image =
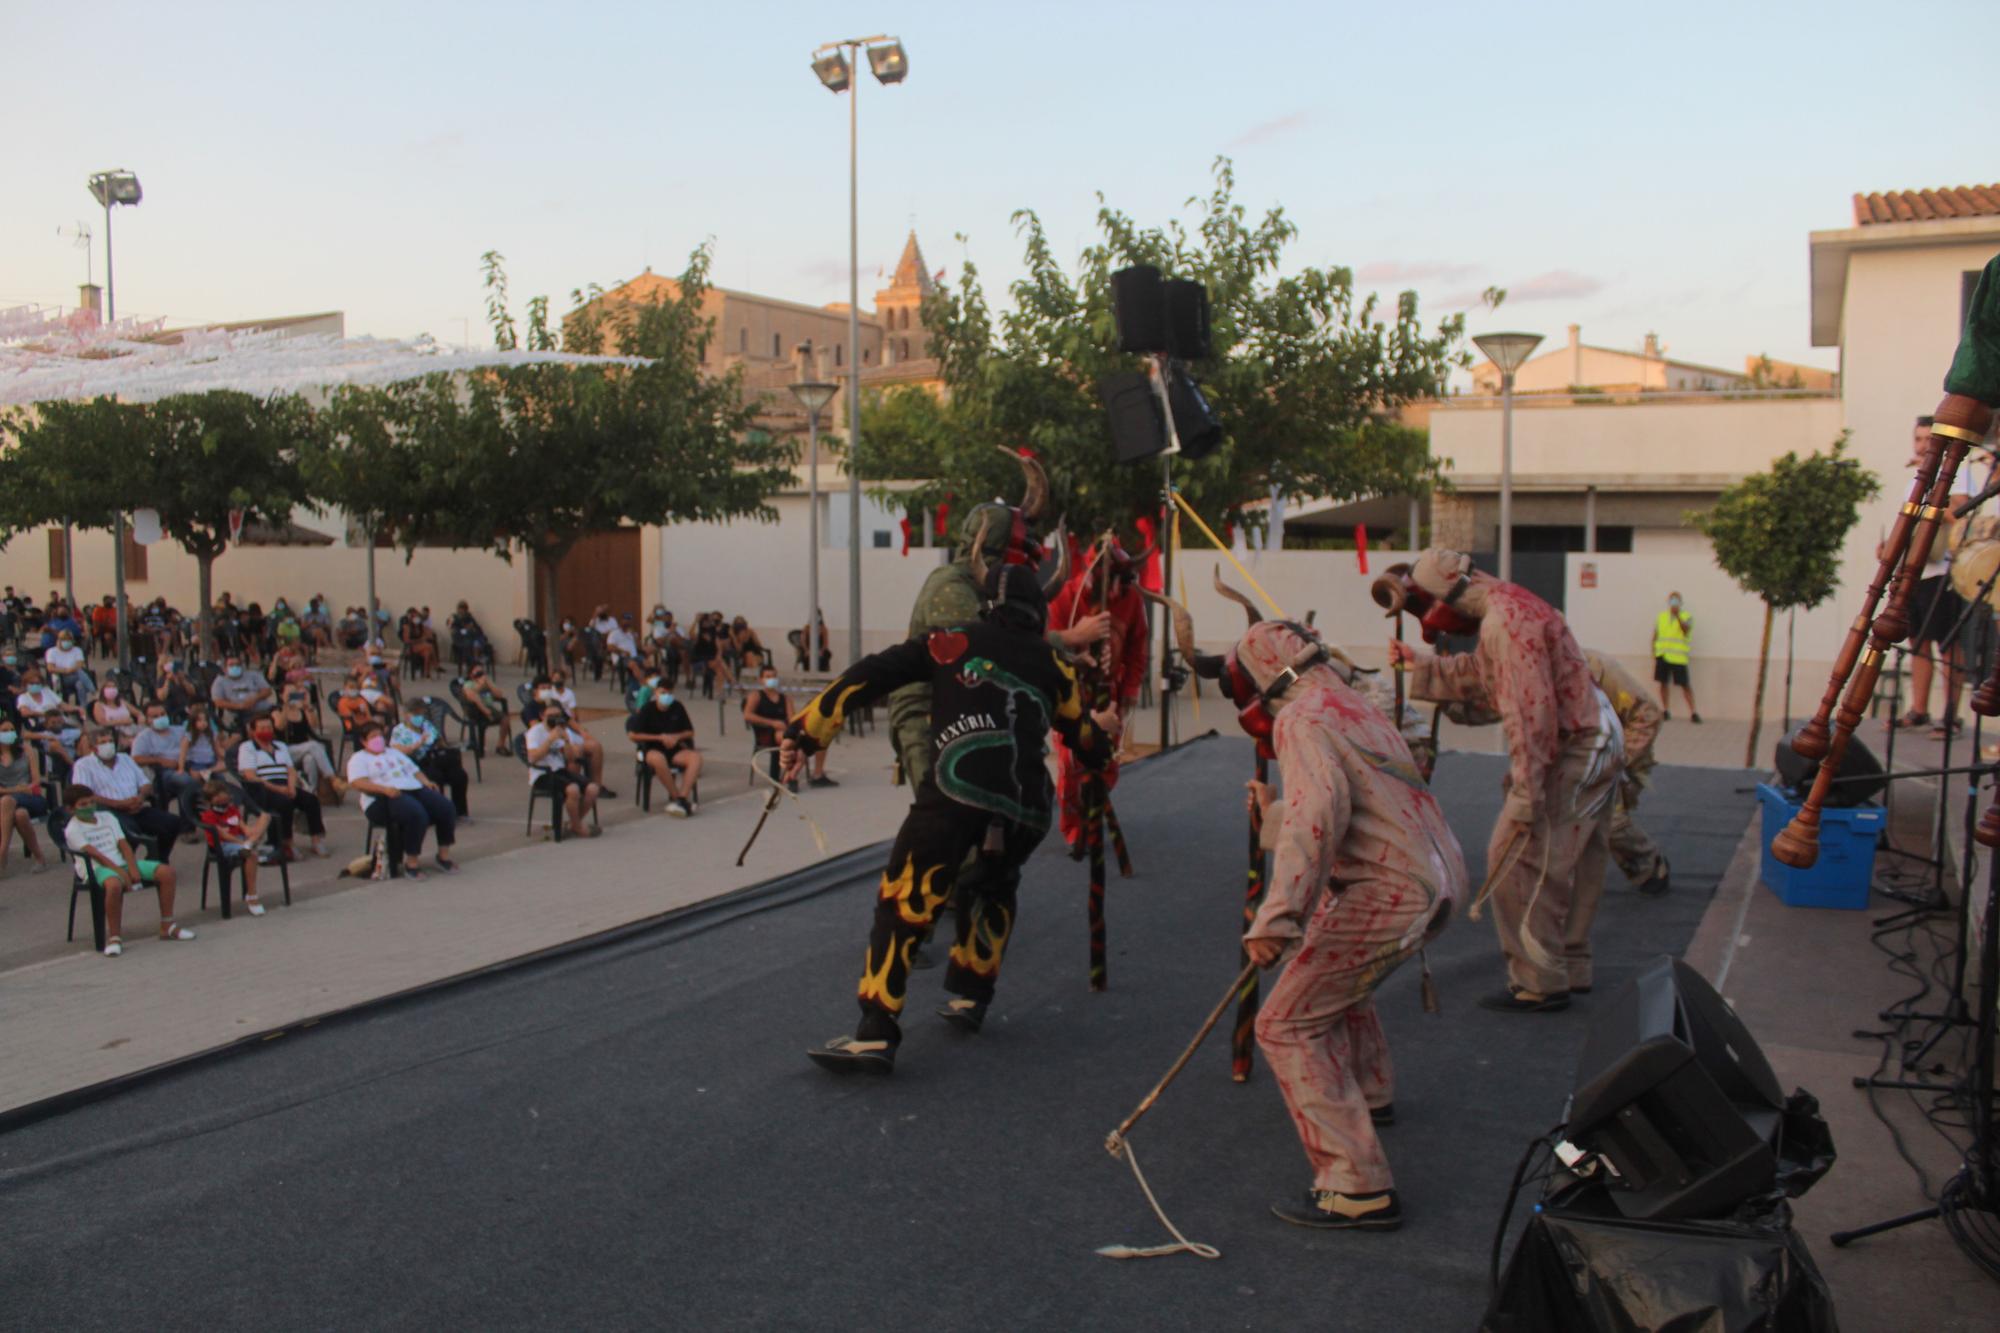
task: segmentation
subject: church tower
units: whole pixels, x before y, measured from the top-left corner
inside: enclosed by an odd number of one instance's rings
[[[889,286],[876,293],[876,312],[882,323],[886,365],[927,358],[931,355],[928,338],[922,319],[922,303],[937,287],[926,265],[915,234],[912,230]]]

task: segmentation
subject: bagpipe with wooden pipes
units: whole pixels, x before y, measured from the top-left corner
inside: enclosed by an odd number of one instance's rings
[[[1807,868],[1817,861],[1821,811],[1853,735],[1872,699],[1888,650],[1909,636],[1913,599],[1943,522],[1949,518],[1954,482],[1968,450],[1984,441],[2000,401],[2000,257],[1989,263],[1974,293],[1967,322],[1909,494],[1879,555],[1877,570],[1864,595],[1862,609],[1846,635],[1817,712],[1793,740],[1794,751],[1820,764],[1802,808],[1770,844],[1773,857],[1790,867]],[[1983,715],[2000,714],[2000,679],[1981,686],[1971,706]],[[1975,836],[1986,846],[2000,846],[2000,811],[1988,810]],[[1886,591],[1887,605],[1876,613]]]

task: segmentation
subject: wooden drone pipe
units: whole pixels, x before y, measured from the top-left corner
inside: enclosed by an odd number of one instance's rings
[[[1943,455],[1945,437],[1933,433],[1920,460],[1908,496],[1879,555],[1877,569],[1864,597],[1863,609],[1853,622],[1837,656],[1826,690],[1816,713],[1791,741],[1795,753],[1809,760],[1824,760],[1829,748],[1831,715],[1867,644],[1877,609],[1908,548],[1914,526],[1935,481]]]
[[[1907,548],[1896,568],[1888,606],[1874,619],[1838,707],[1812,787],[1800,811],[1772,841],[1771,852],[1778,861],[1796,868],[1807,868],[1816,863],[1821,810],[1853,734],[1872,699],[1887,650],[1908,635],[1910,599],[1934,541],[1940,518],[1944,515],[1958,467],[1970,446],[1982,440],[1992,420],[1993,411],[1977,400],[1961,394],[1948,394],[1937,410],[1932,431],[1933,440],[1945,439],[1942,455],[1920,507],[1906,503],[1898,519],[1898,530],[1907,529]],[[1870,603],[1878,595],[1882,575],[1880,569],[1869,591]],[[2000,818],[1995,818],[1994,836],[2000,840]],[[1838,669],[1828,693],[1838,690]],[[1939,451],[1934,448],[1926,450],[1926,463]]]

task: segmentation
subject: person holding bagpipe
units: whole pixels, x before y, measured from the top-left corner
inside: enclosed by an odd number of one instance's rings
[[[1301,1138],[1314,1177],[1311,1189],[1272,1205],[1273,1214],[1296,1225],[1322,1229],[1390,1230],[1401,1225],[1402,1212],[1376,1126],[1393,1120],[1394,1070],[1372,995],[1396,967],[1441,931],[1467,888],[1462,851],[1395,723],[1356,686],[1359,670],[1306,624],[1258,619],[1224,658],[1198,651],[1190,614],[1171,600],[1149,595],[1170,609],[1183,655],[1197,675],[1220,681],[1239,709],[1239,724],[1277,761],[1284,799],[1252,780],[1249,805],[1274,862],[1263,899],[1243,938],[1245,955],[1262,968],[1287,963],[1256,1017],[1255,1032]]]

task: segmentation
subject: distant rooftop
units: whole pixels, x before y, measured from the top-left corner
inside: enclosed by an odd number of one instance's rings
[[[1935,189],[1905,190],[1853,195],[1853,204],[1856,226],[1865,226],[1902,222],[1917,222],[1971,217],[2000,216],[2000,184],[1948,187]]]

